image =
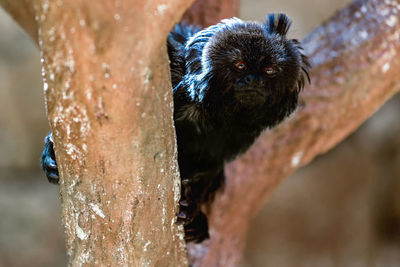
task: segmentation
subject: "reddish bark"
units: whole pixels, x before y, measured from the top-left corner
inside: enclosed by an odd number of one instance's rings
[[[207,26],[212,25],[218,23],[221,19],[228,18],[232,17],[237,15],[239,11],[239,0],[197,0],[192,6],[189,10],[187,10],[183,16],[182,20],[202,26]]]

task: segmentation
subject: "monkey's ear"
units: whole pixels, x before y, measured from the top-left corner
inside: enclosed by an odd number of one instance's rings
[[[290,18],[286,15],[282,13],[278,14],[269,14],[264,24],[264,27],[269,34],[273,34],[275,33],[280,35],[285,36],[290,28],[291,24],[291,22]]]

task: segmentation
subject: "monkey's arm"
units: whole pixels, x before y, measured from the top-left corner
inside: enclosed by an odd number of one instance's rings
[[[48,181],[54,184],[59,184],[59,176],[57,164],[55,156],[54,147],[53,149],[54,143],[52,133],[51,131],[45,138],[45,143],[43,151],[41,157],[41,166],[44,171]]]

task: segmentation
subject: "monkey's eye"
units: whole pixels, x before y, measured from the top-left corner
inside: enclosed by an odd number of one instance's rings
[[[265,66],[264,72],[268,75],[273,75],[277,74],[279,70],[277,70],[279,69],[272,66],[267,66],[266,68]]]
[[[239,61],[235,63],[235,67],[239,70],[244,70],[246,66],[244,62],[243,61]]]

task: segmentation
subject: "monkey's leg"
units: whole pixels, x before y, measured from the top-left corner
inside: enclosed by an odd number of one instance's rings
[[[178,223],[183,224],[185,232],[185,238],[186,242],[194,242],[199,243],[205,239],[209,238],[207,218],[204,214],[200,209],[201,205],[201,196],[199,195],[200,191],[198,189],[203,186],[202,183],[197,180],[191,179],[183,179],[182,182],[181,199],[179,203],[180,204],[179,211],[177,215]]]
[[[184,226],[185,234],[185,241],[188,242],[192,242],[199,243],[209,238],[208,225],[207,218],[205,214],[203,212],[199,211],[199,212],[190,224]]]
[[[215,195],[218,190],[223,190],[225,184],[225,180],[224,169],[222,168],[220,169],[215,171],[213,176],[206,185],[203,190],[201,198],[201,203],[203,204],[210,205],[214,201]]]
[[[45,144],[41,157],[41,166],[44,171],[48,181],[54,184],[58,184],[59,182],[59,176],[55,154],[53,146],[54,143],[51,131],[46,137],[45,140]]]
[[[198,174],[193,179],[182,179],[182,196],[180,202],[180,210],[178,214],[178,221],[184,225],[185,231],[185,238],[187,242],[195,242],[197,243],[209,238],[207,217],[205,215],[201,210],[201,206],[204,204],[211,204],[214,198],[215,193],[219,187],[220,188],[223,183],[224,177],[222,169]]]

